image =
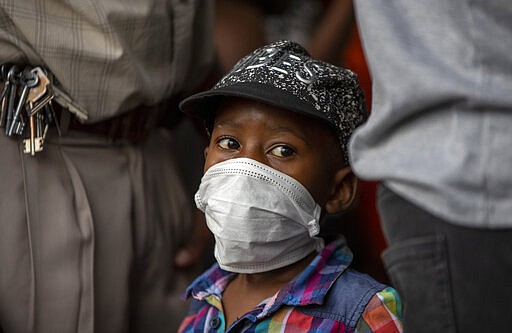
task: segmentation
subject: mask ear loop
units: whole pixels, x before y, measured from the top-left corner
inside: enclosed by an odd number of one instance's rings
[[[314,212],[314,219],[308,222],[307,225],[310,237],[316,240],[316,250],[318,254],[324,247],[325,245],[324,239],[320,237],[315,237],[319,234],[320,230],[320,226],[319,222],[321,214],[322,209],[321,208],[318,204],[316,204]]]
[[[203,201],[199,193],[200,192],[196,192],[195,196],[194,197],[196,205],[197,208],[203,212],[205,211],[205,207],[206,207],[205,203],[203,203]]]
[[[319,220],[320,218],[321,212],[321,208],[318,204],[315,206],[314,215],[314,219],[310,221],[307,223],[307,227],[309,234],[309,236],[313,238],[315,236],[319,234],[320,230]]]

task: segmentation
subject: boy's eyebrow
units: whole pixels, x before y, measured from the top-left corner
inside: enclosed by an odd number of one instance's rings
[[[214,127],[218,126],[219,125],[238,126],[238,122],[235,121],[231,119],[225,119],[227,120],[219,121],[215,121],[214,123]]]
[[[227,120],[219,121],[215,121],[213,125],[213,128],[218,127],[237,128],[240,126],[240,122],[230,119],[225,119]]]
[[[285,132],[290,133],[295,136],[296,136],[307,144],[309,144],[309,141],[307,135],[303,132],[305,131],[299,131],[301,132],[288,128],[290,127],[280,126],[276,126],[274,127],[270,127],[271,130],[278,132]]]
[[[297,137],[307,144],[309,144],[309,141],[307,135],[302,130],[301,132],[297,131],[285,126],[269,126],[269,127],[272,131],[281,132],[286,132],[291,134]],[[227,119],[222,121],[214,123],[214,126],[222,126],[233,127],[238,128],[240,124],[241,123],[231,119]]]

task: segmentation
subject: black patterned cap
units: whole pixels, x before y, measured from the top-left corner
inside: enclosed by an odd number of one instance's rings
[[[368,115],[364,96],[355,73],[349,70],[312,58],[304,48],[295,42],[282,40],[260,48],[243,58],[210,90],[193,95],[180,102],[180,109],[184,112],[202,119],[211,125],[221,96],[229,96],[246,98],[324,120],[336,131],[343,151],[345,155],[345,161],[348,165],[347,147],[349,139],[354,129],[364,122]]]

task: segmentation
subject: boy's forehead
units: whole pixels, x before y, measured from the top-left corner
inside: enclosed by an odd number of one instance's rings
[[[294,132],[305,139],[306,136],[317,137],[327,137],[322,133],[330,133],[326,135],[336,138],[336,132],[328,122],[304,115],[279,107],[274,106],[248,99],[228,97],[219,106],[214,122],[215,125],[228,126],[236,129],[242,126],[249,129],[256,119],[261,123],[266,124],[269,128],[278,131],[287,131]]]
[[[299,121],[303,119],[310,118],[281,107],[271,105],[247,98],[233,97],[224,97],[217,108],[214,119],[214,123],[225,122],[252,122],[251,117],[257,116],[259,118],[263,120],[272,120],[278,123],[282,122]]]
[[[283,122],[289,122],[292,120],[299,120],[306,117],[283,108],[263,103],[252,99],[235,97],[224,97],[217,108],[214,120],[215,123],[223,122],[221,123],[229,122],[238,123],[251,122],[253,118],[256,114],[259,119],[266,120],[272,120],[278,123]]]

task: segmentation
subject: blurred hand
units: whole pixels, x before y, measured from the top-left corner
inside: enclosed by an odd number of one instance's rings
[[[193,222],[193,230],[187,243],[187,244],[178,251],[175,257],[175,265],[177,268],[184,269],[188,268],[201,261],[210,249],[211,240],[214,238],[207,226],[204,215],[200,210],[196,209],[194,213]]]

